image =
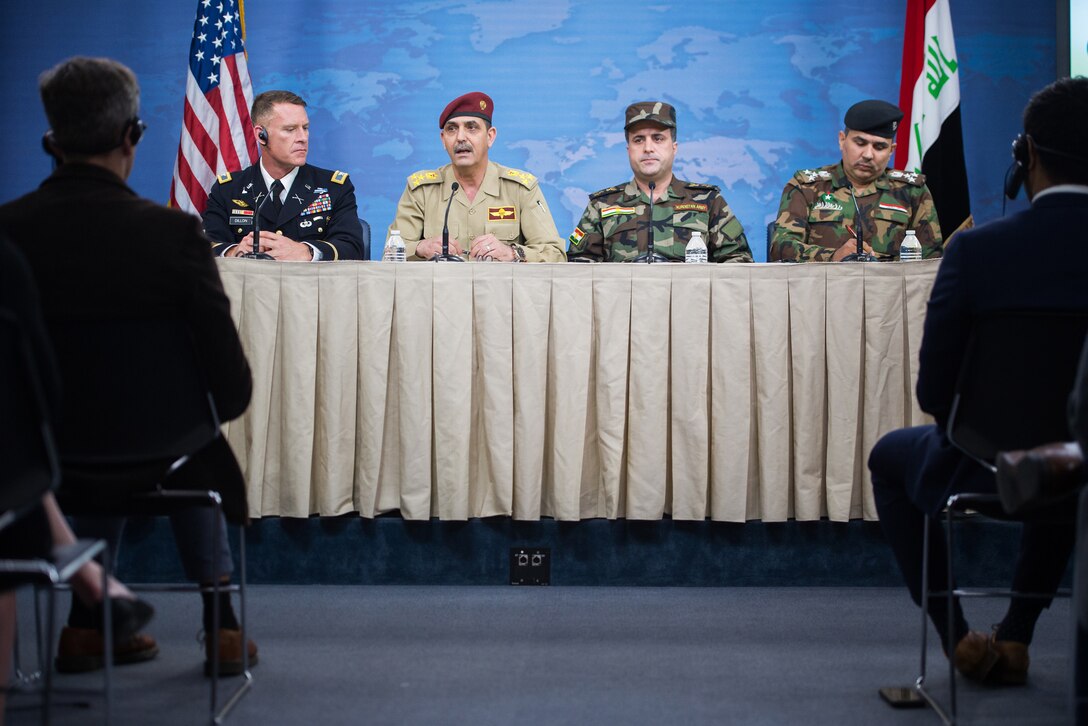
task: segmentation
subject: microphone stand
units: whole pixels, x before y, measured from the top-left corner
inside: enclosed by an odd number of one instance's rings
[[[260,218],[261,209],[264,205],[271,197],[273,193],[269,192],[258,204],[254,212],[254,220],[252,246],[252,251],[244,253],[239,257],[251,259],[273,260],[274,259],[270,254],[261,252],[259,250]]]
[[[842,262],[872,262],[877,261],[875,257],[864,251],[862,237],[862,214],[852,188],[851,189],[851,195],[856,211],[855,225],[856,251],[842,258]]]
[[[456,181],[451,184],[451,194],[445,212],[444,222],[442,232],[442,250],[440,254],[433,257],[431,261],[438,262],[446,261],[449,262],[464,262],[463,258],[449,253],[449,241],[448,218],[453,199],[456,192],[459,188],[459,184]]]
[[[632,262],[643,263],[651,263],[666,259],[655,252],[653,221],[654,198],[655,196],[656,182],[650,181],[648,186],[650,203],[649,208],[649,231],[646,251],[633,259]]]

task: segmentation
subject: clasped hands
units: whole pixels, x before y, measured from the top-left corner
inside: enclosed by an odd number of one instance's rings
[[[498,240],[494,234],[484,234],[475,238],[472,242],[468,255],[471,259],[482,261],[489,258],[494,261],[513,262],[517,256],[512,247]],[[437,255],[441,254],[442,248],[441,236],[436,236],[418,241],[416,248],[416,256],[426,259],[430,259]],[[449,241],[449,253],[458,256],[465,256],[465,250],[455,238],[451,237]]]
[[[258,251],[268,254],[278,260],[286,260],[309,261],[313,258],[313,250],[308,244],[295,241],[278,233],[261,230],[258,242]],[[251,232],[244,237],[233,249],[228,252],[228,256],[237,257],[253,251],[253,233]]]

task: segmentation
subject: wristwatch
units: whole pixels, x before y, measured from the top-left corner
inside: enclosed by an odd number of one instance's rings
[[[525,253],[522,247],[516,244],[511,246],[515,253],[515,257],[514,262],[525,262]]]

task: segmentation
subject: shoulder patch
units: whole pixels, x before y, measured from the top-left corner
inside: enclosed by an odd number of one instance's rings
[[[813,183],[817,181],[829,181],[831,178],[831,174],[825,170],[804,169],[796,171],[794,178],[803,183]]]
[[[590,200],[595,199],[614,193],[621,191],[626,187],[625,183],[620,185],[614,186],[599,190],[589,195]]]
[[[687,188],[705,191],[711,191],[720,193],[720,189],[718,186],[714,185],[690,182],[687,182],[686,185]]]
[[[342,185],[346,181],[349,173],[337,170],[332,173],[331,182]]]
[[[232,177],[231,172],[225,172],[222,174],[217,176],[217,179],[220,184],[223,184],[231,181]]]
[[[409,185],[413,190],[422,185],[426,184],[439,183],[441,178],[437,171],[429,170],[422,170],[411,174],[408,178]]]
[[[536,184],[537,181],[535,177],[527,172],[515,169],[507,169],[503,177],[516,181],[526,188],[533,188]]]
[[[925,178],[924,174],[894,169],[887,172],[889,178],[898,181],[920,187],[925,184]]]

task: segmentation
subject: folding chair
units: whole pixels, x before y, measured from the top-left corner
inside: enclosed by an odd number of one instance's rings
[[[0,306],[0,409],[3,413],[3,423],[0,428],[0,532],[25,541],[48,524],[42,516],[40,523],[28,521],[30,513],[40,509],[43,496],[57,489],[60,481],[60,470],[53,433],[49,421],[44,387],[38,374],[39,366],[20,321],[13,310]],[[16,545],[16,552],[0,550],[0,582],[5,588],[29,584],[47,590],[46,628],[38,631],[39,664],[42,674],[41,703],[42,723],[49,724],[54,690],[52,671],[48,661],[53,651],[55,609],[55,594],[82,566],[101,553],[104,557],[102,586],[104,619],[103,628],[104,642],[112,642],[112,623],[108,587],[109,565],[105,542],[101,540],[79,540],[71,545],[52,549],[52,553],[36,556]],[[111,664],[107,657],[104,667],[104,721],[109,724],[112,701]],[[13,692],[36,685],[36,678],[21,678],[17,688],[4,688]],[[22,522],[35,529],[14,532]],[[14,654],[4,653],[0,657],[8,657]]]
[[[1070,439],[1065,409],[1088,326],[1088,314],[1081,312],[1009,311],[982,316],[976,322],[958,378],[947,430],[948,439],[967,456],[993,473],[997,456],[1000,451],[1027,449],[1044,443]],[[929,549],[930,517],[925,519],[922,580],[921,665],[915,688],[946,725],[955,723],[957,716],[955,666],[949,654],[949,707],[946,711],[926,686],[927,609],[930,596],[946,596],[948,626],[951,632],[955,598],[965,597],[1048,598],[1050,594],[1015,592],[1007,589],[954,587],[954,522],[969,516],[1024,521],[1004,513],[998,494],[953,494],[946,505],[948,591],[929,593]],[[1054,597],[1069,597],[1068,590],[1056,592]],[[949,631],[947,641],[951,643],[954,635]]]
[[[219,724],[253,684],[247,649],[245,586],[245,538],[241,528],[247,523],[244,478],[222,433],[214,401],[201,374],[195,344],[183,321],[159,318],[132,318],[128,319],[54,321],[53,330],[64,386],[81,390],[81,406],[66,408],[65,426],[57,433],[64,483],[58,498],[66,514],[93,516],[163,515],[184,507],[203,506],[239,525],[238,550],[239,559],[238,584],[225,586],[213,577],[213,626],[209,637],[211,657],[210,719]],[[242,649],[242,680],[219,708],[219,594],[225,590],[239,593]],[[157,587],[133,585],[133,590],[200,591],[198,584]],[[213,530],[212,551],[219,549],[218,528]],[[164,380],[160,372],[169,360],[171,376]]]

